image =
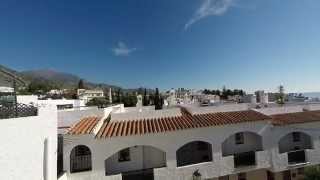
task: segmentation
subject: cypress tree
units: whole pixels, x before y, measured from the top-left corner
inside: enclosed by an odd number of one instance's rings
[[[78,89],[85,89],[83,79],[80,79],[78,83]]]
[[[162,109],[162,107],[159,91],[157,87],[156,90],[154,99],[155,109],[157,110]]]
[[[144,91],[143,100],[143,106],[148,106],[149,104],[149,102],[147,96],[147,91],[145,87]]]

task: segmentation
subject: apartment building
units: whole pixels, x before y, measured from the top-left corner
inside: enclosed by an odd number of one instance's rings
[[[200,107],[186,106],[156,111],[152,110],[121,113],[111,113],[104,116],[93,116],[82,118],[69,129],[68,133],[64,135],[65,142],[63,148],[63,168],[65,172],[63,178],[70,180],[129,180],[133,179],[160,180],[183,180],[198,179],[231,180],[297,180],[303,178],[303,168],[320,164],[320,105],[303,105],[253,109],[247,104],[232,104],[231,105]]]
[[[104,97],[104,93],[103,90],[95,89],[95,90],[79,89],[77,90],[77,94],[80,100],[84,100],[85,103],[89,102],[91,99],[95,98],[99,98]]]

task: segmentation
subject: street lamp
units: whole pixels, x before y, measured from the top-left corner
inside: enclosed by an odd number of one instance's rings
[[[202,176],[200,172],[198,171],[200,170],[196,170],[193,174],[193,180],[201,180],[201,176]]]

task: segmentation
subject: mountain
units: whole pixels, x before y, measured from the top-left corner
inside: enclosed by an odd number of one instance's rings
[[[30,82],[33,81],[46,81],[52,84],[54,84],[61,88],[61,89],[68,88],[75,88],[80,79],[78,76],[71,74],[62,72],[58,72],[53,70],[47,69],[39,69],[41,70],[37,70],[23,71],[19,73],[24,79]]]
[[[28,84],[32,82],[41,82],[45,84],[49,84],[53,87],[57,87],[60,89],[73,89],[77,88],[79,80],[83,78],[76,75],[68,73],[63,72],[59,72],[51,69],[43,69],[23,71],[19,72],[9,68],[2,65],[0,65],[0,70],[11,73],[12,74],[25,82],[25,84]],[[87,89],[101,88],[102,89],[106,92],[108,92],[109,88],[116,89],[122,89],[123,93],[129,92],[133,92],[142,91],[142,89],[140,88],[124,89],[118,86],[111,85],[103,83],[99,83],[91,82],[84,80],[84,84]],[[12,86],[12,82],[8,82],[7,80],[8,78],[5,74],[0,72],[0,86]],[[148,92],[152,92],[154,90],[148,89],[147,88]]]
[[[22,79],[18,72],[14,70],[4,66],[0,64],[0,86],[7,86],[11,87],[13,85],[11,79],[13,78],[10,76],[14,76],[22,80]],[[23,84],[22,83],[18,81],[17,84],[19,85]]]

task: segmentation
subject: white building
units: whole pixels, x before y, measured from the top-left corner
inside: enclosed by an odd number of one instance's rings
[[[56,106],[58,110],[66,109],[79,108],[79,109],[85,106],[85,101],[80,99],[53,99],[39,100],[37,95],[18,95],[17,98],[17,102],[20,103],[25,104],[29,104],[37,106],[52,105]]]
[[[78,89],[77,92],[77,96],[78,94],[79,99],[84,100],[85,103],[89,102],[91,99],[95,98],[99,98],[104,97],[104,93],[103,90],[96,89],[96,90],[79,89]]]
[[[303,102],[307,101],[308,98],[302,95],[303,94],[293,93],[289,93],[287,96],[288,103],[289,102]]]
[[[257,98],[255,94],[247,94],[243,96],[242,101],[243,103],[247,103],[256,104],[257,102]]]
[[[256,102],[259,103],[265,104],[269,103],[268,93],[266,93],[262,90],[257,91],[255,92],[257,100],[256,98]]]
[[[3,118],[4,107],[0,107],[1,118],[0,119],[0,143],[1,141],[0,150],[0,170],[1,168],[0,179],[3,180],[57,180],[57,109],[53,106],[46,106],[44,107],[40,107],[34,112],[34,107],[24,107],[23,111],[19,111],[17,118]],[[32,108],[30,112],[27,108]]]
[[[105,116],[85,118],[74,125],[64,137],[69,142],[64,144],[63,167],[66,173],[64,177],[69,180],[115,180],[140,179],[138,178],[161,180],[186,180],[193,179],[193,176],[201,176],[201,179],[228,180],[243,179],[250,180],[266,180],[273,179],[277,180],[296,179],[303,177],[303,167],[320,164],[320,120],[319,105],[311,105],[254,109],[248,109],[248,104],[230,104],[232,105],[201,107],[188,106],[181,108],[175,108],[157,111],[149,111],[105,114]]]
[[[14,88],[10,87],[0,86],[0,93],[13,93],[14,92]]]

